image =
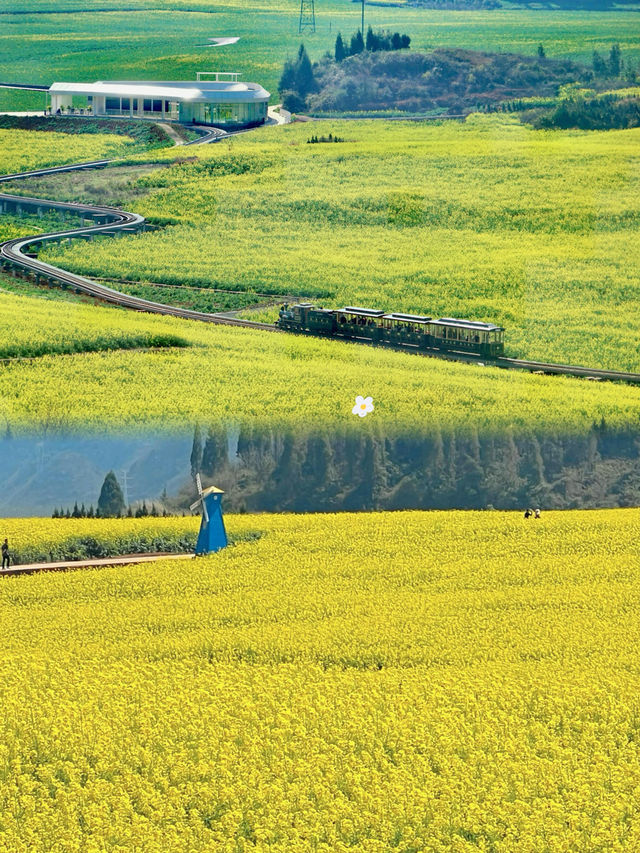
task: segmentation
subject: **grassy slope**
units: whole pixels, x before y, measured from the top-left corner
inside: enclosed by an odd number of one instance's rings
[[[157,317],[144,317],[117,309],[58,302],[3,294],[0,327],[2,340],[42,351],[66,344],[89,350],[97,341],[164,340],[187,340],[192,347],[161,352],[106,352],[44,357],[36,362],[7,364],[0,373],[0,427],[7,420],[13,427],[34,424],[96,430],[141,426],[174,427],[197,421],[287,427],[309,430],[334,427],[364,430],[388,429],[428,431],[434,427],[499,431],[510,428],[584,432],[604,417],[611,427],[635,427],[640,399],[640,388],[517,373],[457,364],[339,342],[208,325]],[[350,413],[357,394],[372,394],[377,410],[362,421]]]
[[[83,5],[84,15],[73,0],[53,4],[48,0],[29,3],[29,11],[74,9],[76,14],[24,14],[24,5],[11,0],[2,7],[23,13],[3,15],[0,39],[0,80],[47,84],[55,80],[96,79],[191,79],[197,69],[215,68],[241,71],[245,77],[262,83],[275,95],[279,73],[286,56],[297,50],[299,0],[228,0],[222,4],[211,0],[130,0],[97,0]],[[640,38],[636,11],[566,12],[517,9],[463,12],[367,6],[365,23],[410,33],[414,47],[454,46],[533,54],[541,41],[549,56],[568,56],[589,61],[594,48],[606,53],[613,42],[619,42],[624,56],[636,62],[640,57]],[[305,39],[314,59],[333,46],[338,29],[348,36],[360,25],[360,6],[341,0],[325,0],[317,7],[317,33]],[[42,95],[27,96],[0,90],[0,109],[42,106]],[[241,36],[236,46],[209,49],[201,46],[209,36]]]
[[[541,520],[525,522],[520,514],[460,513],[227,517],[232,534],[261,529],[263,538],[197,561],[0,581],[0,697],[3,713],[0,846],[42,852],[63,837],[69,850],[92,849],[98,840],[112,848],[184,851],[388,851],[549,850],[576,853],[598,849],[621,853],[640,847],[637,804],[640,635],[637,620],[638,511],[544,513]]]
[[[360,304],[419,313],[491,320],[506,326],[508,353],[537,359],[640,370],[638,292],[640,197],[640,130],[597,132],[536,132],[510,116],[472,117],[464,124],[422,125],[388,122],[324,122],[312,125],[316,133],[333,131],[349,141],[340,144],[308,145],[309,125],[265,129],[200,151],[201,163],[187,163],[143,177],[138,184],[151,194],[131,200],[139,212],[180,223],[176,227],[119,241],[54,248],[48,253],[55,263],[105,276],[305,294],[333,305]],[[161,155],[173,160],[177,152],[168,150]]]

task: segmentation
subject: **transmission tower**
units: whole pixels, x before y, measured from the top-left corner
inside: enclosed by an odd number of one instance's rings
[[[316,31],[315,18],[315,0],[301,0],[300,6],[299,29],[300,34],[306,31],[313,33]]]

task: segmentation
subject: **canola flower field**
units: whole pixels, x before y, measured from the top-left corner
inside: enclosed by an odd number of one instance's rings
[[[88,432],[149,428],[182,429],[191,422],[311,431],[328,429],[389,430],[401,433],[475,429],[489,433],[510,430],[583,434],[604,420],[611,429],[632,429],[637,425],[640,402],[640,387],[543,376],[463,364],[347,343],[138,314],[119,309],[0,292],[0,354],[42,356],[33,361],[7,362],[0,372],[0,431],[6,424],[18,431],[41,427]],[[365,419],[355,418],[352,413],[356,395],[371,396],[376,410]]]
[[[5,333],[0,344],[0,358],[32,358],[54,354],[70,354],[111,350],[159,347],[184,347],[189,345],[188,341],[173,331],[159,327],[143,315],[130,316],[119,326],[113,310],[109,311],[89,305],[74,304],[1,291],[3,280],[0,276],[0,312],[5,318],[0,324]],[[49,364],[42,370],[51,376]],[[66,395],[69,389],[58,388]],[[19,386],[14,390],[21,397]],[[10,286],[16,287],[15,281],[11,281]]]
[[[120,157],[139,149],[139,145],[132,139],[112,134],[85,134],[71,135],[66,133],[6,130],[0,128],[0,174],[10,174],[28,171],[44,167],[114,157]]]
[[[544,513],[537,522],[512,513],[405,513],[305,516],[227,516],[231,535],[258,528],[263,537],[186,564],[168,560],[153,565],[0,580],[0,851],[48,851],[283,851],[447,853],[548,851],[552,853],[630,853],[640,846],[638,801],[640,721],[638,599],[640,514],[635,510]],[[65,539],[69,531],[62,522],[31,521],[28,536]],[[117,536],[115,521],[91,521],[95,535]],[[1,523],[11,535],[21,522]]]
[[[640,129],[601,132],[533,130],[511,115],[472,116],[463,123],[314,122],[314,134],[338,134],[345,143],[308,145],[308,125],[262,129],[218,145],[198,149],[195,163],[173,149],[153,153],[155,159],[181,162],[139,178],[131,207],[172,227],[115,241],[52,246],[44,253],[53,263],[98,276],[302,295],[327,306],[359,305],[431,315],[490,320],[506,327],[506,351],[517,357],[640,371],[639,330]]]
[[[193,551],[200,521],[199,517],[148,517],[143,518],[101,519],[28,519],[10,518],[2,521],[3,536],[9,539],[12,565],[109,556],[160,551]]]

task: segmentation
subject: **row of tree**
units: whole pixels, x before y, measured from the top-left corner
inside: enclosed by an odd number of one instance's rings
[[[104,515],[91,504],[87,510],[83,502],[80,507],[75,503],[73,509],[67,508],[55,508],[52,514],[52,518],[99,518],[126,517],[130,518],[135,517],[166,517],[169,515],[165,507],[159,508],[153,502],[149,508],[144,500],[142,504],[134,509],[130,504],[126,509],[126,512],[121,512],[115,515],[112,514]]]
[[[364,40],[361,29],[352,35],[348,47],[342,38],[341,33],[338,33],[335,44],[334,57],[337,62],[342,62],[345,58],[362,53],[365,49],[370,52],[381,51],[391,51],[409,48],[411,39],[408,35],[397,32],[392,33],[385,30],[373,31],[370,25]]]
[[[114,472],[109,470],[102,485],[96,509],[91,504],[87,510],[83,502],[80,506],[75,502],[73,509],[55,508],[52,515],[53,518],[107,518],[159,516],[167,516],[167,510],[164,504],[167,499],[166,489],[161,497],[161,505],[157,508],[154,502],[149,507],[144,500],[141,505],[134,507],[127,505],[120,485]]]

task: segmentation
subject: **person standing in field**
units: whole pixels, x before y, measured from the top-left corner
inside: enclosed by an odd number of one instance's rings
[[[2,569],[8,568],[10,565],[10,560],[8,540],[6,537],[1,547],[2,555]]]

